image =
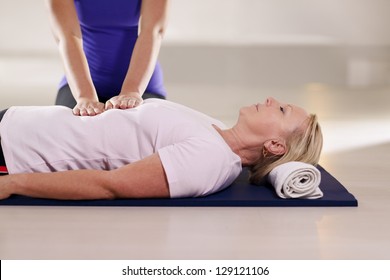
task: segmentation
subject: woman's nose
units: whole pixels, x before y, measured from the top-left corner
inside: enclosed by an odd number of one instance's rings
[[[276,102],[276,100],[272,97],[268,97],[266,100],[266,105],[269,106],[270,106]]]

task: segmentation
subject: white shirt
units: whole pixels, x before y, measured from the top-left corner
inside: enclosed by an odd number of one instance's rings
[[[168,181],[171,197],[188,197],[209,195],[230,185],[241,171],[241,162],[239,156],[234,153],[219,134],[212,126],[213,123],[222,129],[226,127],[219,121],[182,105],[159,99],[146,99],[144,104],[136,108],[127,110],[109,110],[97,116],[91,117],[73,116],[71,109],[62,106],[12,107],[6,112],[0,125],[1,142],[9,174],[36,172],[50,172],[83,169],[92,169],[111,170],[142,159],[154,153],[158,153],[163,165]]]

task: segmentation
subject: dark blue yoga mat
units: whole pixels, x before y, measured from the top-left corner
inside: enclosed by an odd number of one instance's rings
[[[248,171],[245,169],[230,187],[220,192],[206,197],[198,198],[166,199],[127,199],[105,200],[80,200],[76,201],[66,200],[40,199],[15,195],[5,200],[0,200],[0,205],[22,205],[57,206],[169,206],[188,206],[192,207],[205,206],[212,206],[223,207],[225,206],[236,207],[301,207],[308,206],[313,207],[334,206],[357,206],[358,202],[354,196],[339,182],[323,168],[318,166],[322,176],[320,187],[324,194],[323,198],[317,199],[283,199],[278,197],[271,185],[257,186],[249,184],[248,179]]]

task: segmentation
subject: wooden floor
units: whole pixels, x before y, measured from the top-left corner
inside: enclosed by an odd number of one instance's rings
[[[269,95],[299,105],[319,114],[325,136],[325,144],[321,164],[347,188],[359,200],[359,207],[309,208],[166,208],[136,207],[132,208],[66,207],[0,207],[0,259],[390,259],[390,88],[372,88],[348,89],[316,84],[311,84],[300,87],[270,88],[258,88],[226,86],[221,87],[204,85],[178,84],[166,84],[172,100],[179,102],[221,119],[229,125],[233,124],[240,106],[263,100]],[[0,82],[0,105],[6,107],[15,103],[29,105],[36,96],[40,96],[42,105],[51,104],[55,87],[49,81],[57,78],[52,72],[39,79],[32,79],[22,84],[15,78],[4,76],[18,69],[17,64],[3,61],[9,71],[3,71],[3,78]]]

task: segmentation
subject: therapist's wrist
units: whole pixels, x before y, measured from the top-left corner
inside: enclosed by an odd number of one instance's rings
[[[119,94],[119,96],[124,96],[133,97],[139,99],[137,98],[142,98],[142,94],[137,91],[121,91]]]

